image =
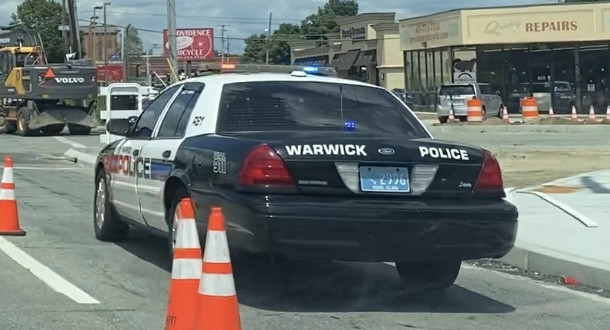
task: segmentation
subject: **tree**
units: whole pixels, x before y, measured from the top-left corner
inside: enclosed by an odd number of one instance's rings
[[[123,57],[132,56],[138,56],[144,54],[143,43],[138,33],[138,30],[129,23],[125,28],[124,51],[125,55],[122,54]]]
[[[317,13],[307,16],[301,23],[301,31],[307,40],[313,40],[326,39],[325,34],[339,32],[339,26],[336,22],[337,18],[341,17],[357,15],[359,8],[357,0],[329,0],[323,7],[319,8]]]
[[[317,40],[321,39],[325,39],[324,34],[339,31],[339,27],[335,20],[340,17],[347,16],[353,16],[357,14],[359,9],[357,0],[328,0],[317,12],[308,16],[302,21],[300,26],[289,24],[282,24],[273,32],[269,48],[270,64],[290,64],[290,48],[289,41],[301,39]],[[241,61],[245,63],[265,63],[266,55],[266,40],[267,36],[264,34],[257,35],[253,34],[245,41],[246,47],[243,55]]]
[[[62,63],[64,60],[64,53],[62,47],[62,41],[61,32],[58,28],[61,24],[61,17],[62,5],[52,0],[24,0],[21,4],[17,6],[17,12],[12,14],[10,25],[21,24],[39,34],[44,44],[47,58],[49,62]]]
[[[265,59],[266,53],[265,54],[266,47],[265,49],[266,35],[264,34],[253,34],[245,40],[246,46],[240,60],[243,63],[249,63],[260,64],[265,63]]]

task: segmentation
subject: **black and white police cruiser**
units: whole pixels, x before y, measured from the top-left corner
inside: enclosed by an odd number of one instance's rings
[[[99,153],[96,169],[94,225],[96,238],[106,241],[125,239],[130,225],[143,227],[168,239],[170,249],[174,240],[174,210],[181,199],[188,197],[194,201],[202,245],[211,206],[222,206],[227,222],[227,232],[231,251],[278,256],[288,260],[333,260],[395,263],[400,277],[411,286],[441,289],[451,286],[457,277],[463,260],[502,257],[514,247],[518,223],[518,212],[515,206],[506,201],[500,166],[491,153],[478,147],[434,139],[410,109],[388,90],[365,83],[337,78],[330,68],[282,67],[286,73],[275,67],[259,67],[267,73],[255,73],[246,65],[210,67],[211,74],[178,82],[164,89],[137,118],[113,119],[106,126],[110,133],[124,137],[108,145]]]

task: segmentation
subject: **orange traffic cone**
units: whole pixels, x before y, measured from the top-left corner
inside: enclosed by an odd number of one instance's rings
[[[195,317],[197,310],[197,291],[201,277],[202,261],[202,253],[196,226],[193,207],[191,199],[186,198],[181,201],[176,209],[175,216],[177,223],[176,244],[175,242],[171,280],[169,290],[169,297],[165,328],[166,330],[175,329],[192,329],[195,321]]]
[[[18,209],[15,192],[15,187],[13,175],[13,158],[10,156],[5,156],[4,169],[0,189],[0,235],[15,236],[23,236],[27,233],[21,229],[20,226],[18,213]]]
[[[510,122],[510,121],[507,110],[506,106],[503,106],[503,111],[502,118],[503,122],[509,124]]]
[[[199,292],[197,320],[193,329],[204,330],[241,330],[241,323],[237,298],[230,257],[224,217],[221,208],[213,207],[209,220],[204,251],[203,264]]]
[[[549,116],[550,118],[554,117],[554,112],[552,106],[550,106],[549,111]]]
[[[576,110],[575,105],[572,106],[571,121],[576,122],[578,122],[578,116]]]

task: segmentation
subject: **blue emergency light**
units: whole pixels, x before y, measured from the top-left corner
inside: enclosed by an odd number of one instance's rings
[[[355,121],[346,121],[345,120],[344,125],[345,130],[350,131],[355,131],[356,127],[356,125]]]
[[[305,66],[304,68],[303,66],[303,71],[307,72],[308,73],[314,73],[318,72],[318,67],[310,66]]]

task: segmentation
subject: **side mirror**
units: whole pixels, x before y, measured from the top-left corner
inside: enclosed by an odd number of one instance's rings
[[[107,122],[106,127],[107,131],[113,135],[124,136],[128,136],[132,128],[137,120],[137,117],[130,117],[126,119],[112,119]]]

